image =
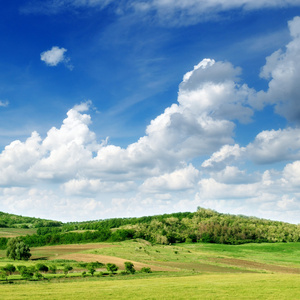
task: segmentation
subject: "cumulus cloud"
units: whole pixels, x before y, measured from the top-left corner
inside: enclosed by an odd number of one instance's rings
[[[269,80],[269,86],[267,91],[261,91],[255,95],[254,94],[251,100],[251,104],[257,108],[261,108],[265,105],[271,104],[275,106],[275,111],[290,121],[298,123],[300,122],[300,109],[299,104],[300,92],[299,88],[300,76],[300,35],[299,31],[300,23],[300,17],[295,17],[293,20],[289,21],[289,28],[292,40],[283,51],[282,49],[276,51],[266,59],[266,63],[261,72],[261,77]]]
[[[249,122],[253,113],[252,109],[247,104],[249,94],[255,93],[246,84],[240,85],[237,83],[241,72],[240,68],[234,68],[229,62],[216,62],[210,59],[204,59],[191,71],[184,75],[182,83],[180,85],[178,100],[181,105],[189,107],[193,106],[197,109],[197,113],[204,113],[216,119],[221,119],[238,120],[243,123]]]
[[[244,154],[246,149],[243,147],[241,147],[237,144],[236,144],[232,146],[230,145],[225,145],[218,151],[213,153],[211,157],[202,163],[202,167],[206,168],[209,167],[216,167],[217,165],[222,168],[224,167],[233,160],[237,160],[239,158]]]
[[[64,63],[71,71],[73,68],[72,64],[70,64],[70,58],[69,58],[65,56],[65,52],[68,50],[64,48],[60,48],[56,46],[54,46],[49,50],[45,51],[40,54],[40,59],[46,63],[46,65],[51,66],[51,67],[56,66],[60,63]]]
[[[160,192],[184,190],[194,188],[196,183],[199,176],[199,171],[195,169],[191,164],[185,168],[174,171],[175,172],[165,174],[160,176],[149,178],[141,185],[141,190],[145,191],[156,192],[154,193]]]
[[[283,218],[295,222],[300,213],[299,193],[300,177],[300,128],[290,125],[284,129],[262,131],[246,146],[239,145],[234,136],[236,124],[243,123],[245,127],[251,121],[255,122],[255,110],[269,104],[275,105],[277,111],[282,108],[282,115],[289,120],[297,119],[291,110],[298,111],[299,87],[298,57],[300,51],[299,44],[299,18],[295,18],[289,24],[292,39],[285,51],[277,52],[269,57],[261,73],[270,82],[268,90],[257,92],[241,81],[241,70],[230,63],[206,58],[202,60],[189,72],[184,75],[178,91],[178,101],[165,109],[163,113],[154,118],[146,128],[144,136],[125,147],[111,144],[106,137],[102,142],[90,128],[92,120],[88,111],[93,107],[90,100],[78,104],[69,110],[60,127],[51,127],[43,139],[36,131],[24,141],[16,140],[7,145],[0,154],[0,205],[9,207],[15,212],[18,203],[27,212],[32,207],[51,207],[54,200],[56,212],[70,207],[75,217],[81,215],[83,208],[92,215],[98,213],[98,218],[119,216],[142,214],[146,208],[149,213],[155,213],[178,210],[195,210],[197,206],[205,206],[222,211],[249,214],[265,217],[271,216],[272,208],[274,213],[273,218]],[[56,65],[64,59],[65,48],[60,53],[44,58],[49,64]],[[275,162],[285,162],[285,166],[272,170]],[[253,171],[258,163],[259,171]]]
[[[300,128],[286,128],[288,129],[278,130],[263,131],[257,135],[254,141],[247,146],[247,153],[252,160],[257,163],[263,164],[291,160],[300,159]]]

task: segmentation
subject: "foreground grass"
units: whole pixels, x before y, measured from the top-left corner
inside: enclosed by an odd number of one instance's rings
[[[100,279],[65,282],[58,283],[38,282],[31,282],[23,284],[5,285],[1,285],[1,299],[25,299],[70,299],[74,300],[93,299],[273,299],[300,299],[300,291],[299,287],[300,275],[276,274],[241,274],[237,275],[233,274],[216,274],[214,275],[201,275],[182,277],[171,277],[151,278],[127,280],[122,279],[118,280]]]

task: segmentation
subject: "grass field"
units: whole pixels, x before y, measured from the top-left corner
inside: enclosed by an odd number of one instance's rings
[[[229,274],[225,276],[222,274],[216,274],[212,275],[204,275],[177,277],[168,277],[122,280],[97,280],[75,281],[56,283],[40,282],[15,285],[1,285],[1,298],[4,299],[24,300],[29,299],[70,299],[74,300],[95,299],[262,299],[283,300],[300,299],[300,291],[299,287],[300,275],[278,274]]]
[[[58,275],[44,274],[50,281],[29,281],[19,280],[10,285],[1,283],[0,292],[1,299],[126,299],[281,299],[300,299],[300,243],[250,244],[233,246],[229,245],[207,244],[198,243],[192,244],[160,245],[153,245],[146,241],[138,239],[124,242],[71,245],[64,245],[40,247],[31,249],[33,260],[27,262],[19,261],[10,261],[4,256],[5,252],[0,252],[0,267],[10,263],[29,266],[41,262],[48,265],[52,263],[56,264],[58,268]],[[153,273],[147,274],[138,272],[132,275],[121,275],[81,278],[80,274],[85,269],[79,266],[81,262],[115,263],[123,270],[125,261],[132,261],[137,271],[144,267],[151,267]],[[75,269],[64,278],[62,270],[65,263],[72,265]],[[18,274],[12,276],[8,279],[21,278]],[[96,273],[100,274],[101,268]]]

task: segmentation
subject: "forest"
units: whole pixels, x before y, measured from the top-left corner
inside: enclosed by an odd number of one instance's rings
[[[125,241],[129,239],[142,238],[154,244],[170,244],[187,242],[190,243],[202,242],[206,243],[229,244],[233,245],[249,243],[261,243],[265,242],[269,243],[282,242],[300,242],[300,225],[291,224],[283,222],[275,221],[240,215],[222,214],[210,209],[206,209],[199,207],[196,212],[186,212],[136,218],[117,218],[84,222],[63,223],[55,221],[31,218],[0,213],[0,223],[8,227],[33,227],[37,228],[36,234],[22,236],[21,238],[28,246],[33,247],[48,245],[71,244],[80,243]],[[0,240],[0,249],[5,249],[9,238],[2,237]]]

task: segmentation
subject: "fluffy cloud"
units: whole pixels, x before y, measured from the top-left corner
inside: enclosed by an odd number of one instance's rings
[[[232,146],[230,145],[225,145],[218,151],[213,153],[211,157],[202,163],[202,167],[206,168],[209,167],[215,167],[218,165],[219,168],[223,168],[225,167],[227,163],[231,162],[231,161],[239,159],[244,154],[246,149],[242,147],[241,147],[237,144],[236,144]]]
[[[160,176],[149,178],[141,185],[141,190],[146,191],[155,192],[155,193],[159,192],[172,191],[184,190],[194,188],[196,183],[199,176],[199,171],[195,169],[191,164],[185,168],[174,171],[175,172],[165,174]]]
[[[298,60],[300,51],[299,44],[299,17],[288,23],[293,40],[288,44],[285,52],[276,52],[268,58],[261,74],[270,81],[268,90],[257,92],[240,81],[241,70],[228,62],[217,62],[212,59],[205,59],[184,75],[179,87],[178,100],[150,122],[145,131],[145,135],[126,147],[111,144],[107,138],[100,143],[95,133],[90,130],[91,117],[87,112],[92,106],[91,101],[80,103],[69,110],[60,127],[52,127],[43,139],[36,131],[24,141],[17,140],[7,145],[0,154],[0,207],[6,207],[17,213],[17,207],[33,215],[38,211],[51,211],[51,207],[55,206],[55,214],[65,220],[63,210],[70,211],[76,221],[84,209],[89,219],[130,215],[147,214],[179,210],[194,210],[199,205],[227,212],[250,214],[265,217],[280,218],[296,222],[300,212],[299,172],[300,150],[300,128],[291,126],[282,129],[261,131],[247,146],[240,146],[235,140],[234,131],[237,123],[255,122],[255,110],[269,104],[274,104],[277,112],[280,108],[283,116],[295,122],[298,109],[299,83]],[[63,59],[65,50],[59,55],[44,59],[55,65]],[[280,166],[269,165],[278,162],[286,162],[286,166]]]
[[[257,135],[254,141],[247,146],[247,152],[249,156],[254,162],[262,164],[267,163],[271,163],[290,160],[300,159],[300,128],[286,128],[288,129],[279,130],[263,131]]]
[[[258,108],[262,108],[264,105],[271,104],[275,104],[275,111],[286,118],[287,120],[299,123],[300,121],[300,111],[299,104],[300,92],[299,88],[300,76],[300,35],[299,31],[300,23],[300,17],[295,17],[293,20],[289,21],[289,28],[292,40],[286,47],[285,51],[281,50],[278,50],[271,55],[266,59],[266,63],[261,72],[261,77],[269,80],[269,87],[267,91],[261,91],[251,99],[251,103]]]
[[[56,46],[53,46],[50,50],[42,52],[40,55],[41,60],[45,62],[48,66],[56,66],[60,63],[64,63],[68,68],[72,70],[74,68],[73,67],[70,63],[70,58],[69,58],[65,56],[65,52],[68,50],[64,48],[60,48]]]

